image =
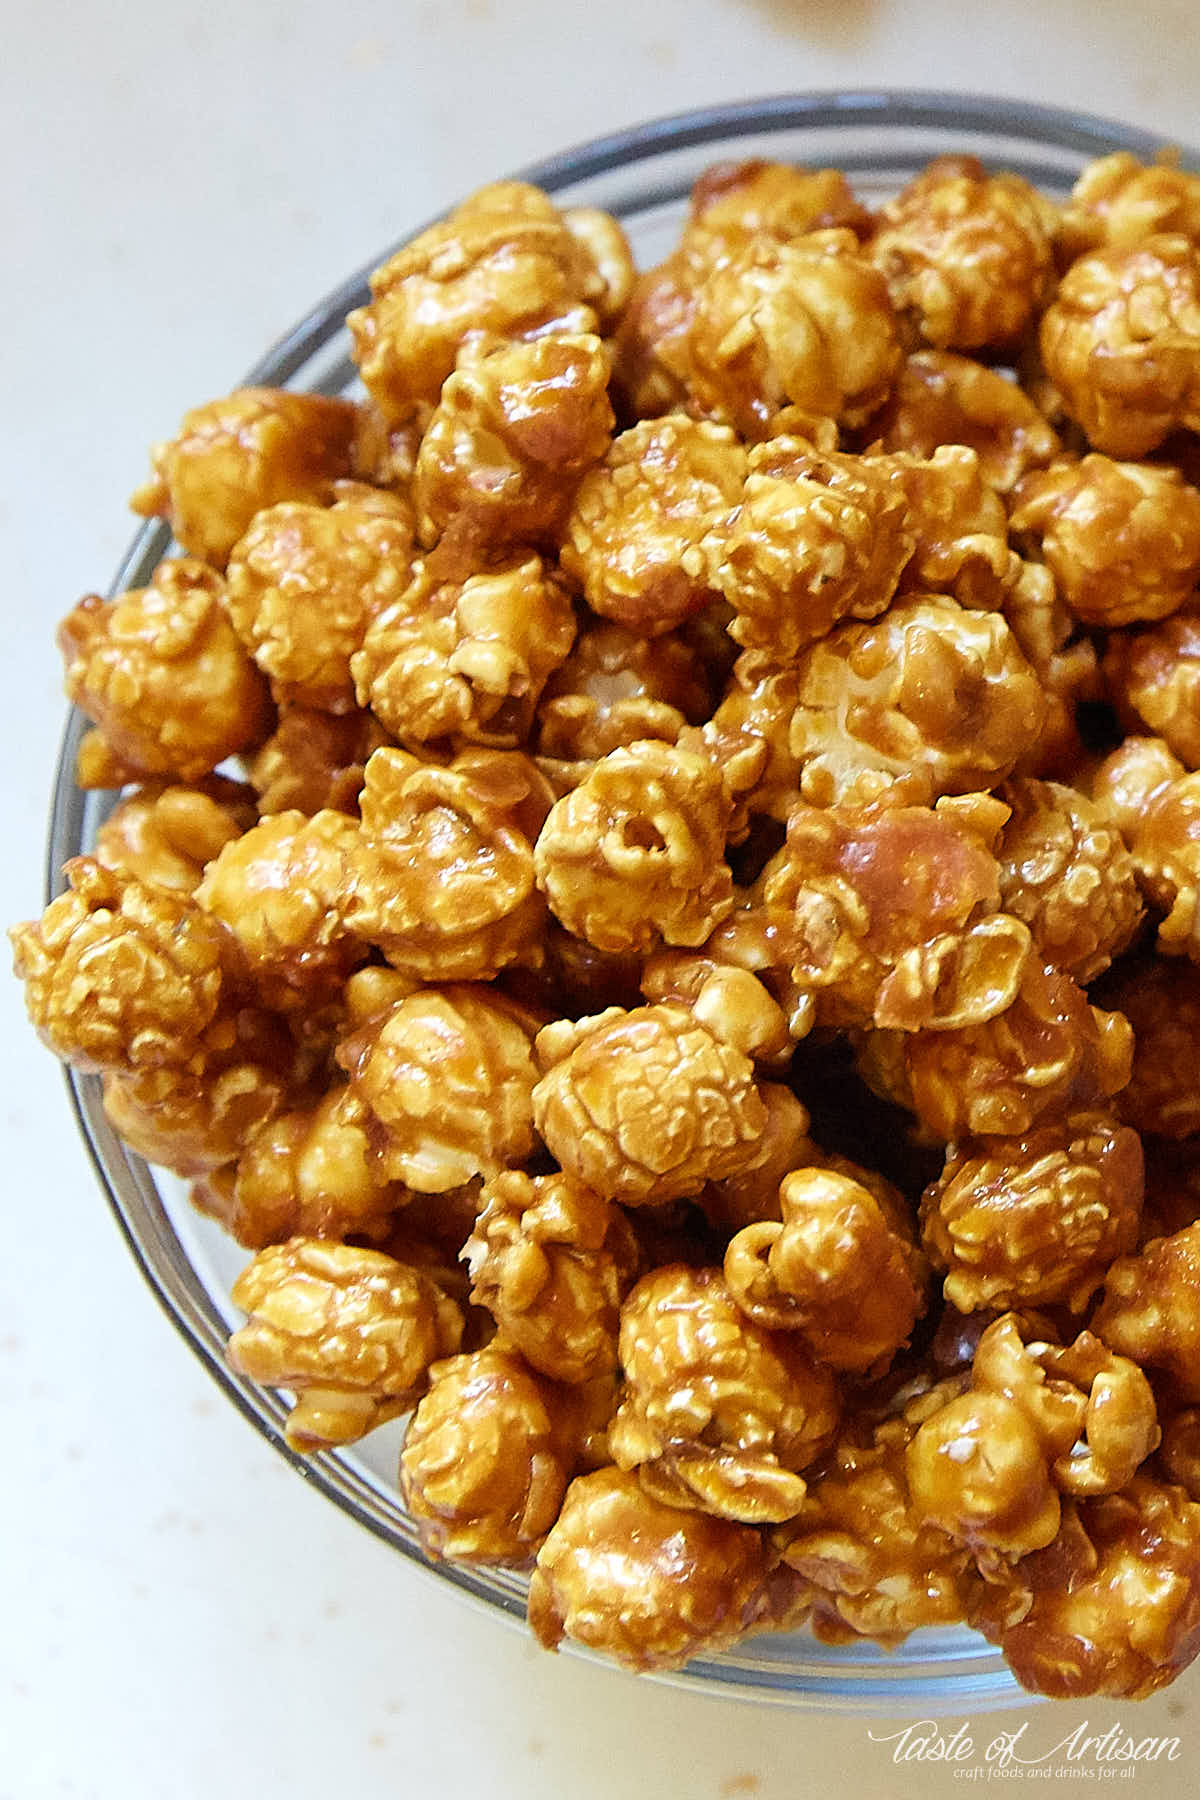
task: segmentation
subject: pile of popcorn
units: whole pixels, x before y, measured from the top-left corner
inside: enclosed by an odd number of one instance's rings
[[[1053,1695],[1146,1696],[1200,1652],[1200,434],[1200,177],[1119,154],[1087,167],[1065,206],[968,158],[939,158],[874,215],[838,174],[755,161],[710,170],[668,260],[637,275],[618,221],[510,181],[484,189],[381,266],[350,325],[362,399],[247,388],[188,414],[133,506],[168,521],[179,548],[139,591],[81,600],[59,628],[69,697],[89,718],[77,779],[123,796],[43,917],[11,934],[33,1024],[59,1056],[102,1077],[106,1112],[131,1149],[194,1182],[193,1201],[254,1255],[234,1287],[233,1369],[293,1396],[289,1441],[315,1453],[409,1413],[399,1485],[429,1557],[531,1568],[529,1620],[547,1646],[568,1635],[636,1669],[670,1669],[772,1627],[894,1645],[913,1629],[965,1620],[1001,1646],[1022,1684]]]

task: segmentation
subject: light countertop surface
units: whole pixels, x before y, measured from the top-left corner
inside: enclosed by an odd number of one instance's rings
[[[47,798],[63,715],[53,625],[83,591],[106,587],[132,529],[124,500],[144,473],[146,445],[172,431],[185,406],[228,390],[267,344],[342,276],[481,181],[589,136],[694,105],[792,89],[900,86],[986,91],[1092,110],[1189,140],[1199,138],[1200,44],[1190,0],[994,0],[984,9],[929,0],[617,0],[589,9],[543,0],[365,0],[158,0],[88,8],[49,0],[8,13],[0,88],[4,253],[0,531],[5,545],[0,703],[7,799],[0,918],[11,922],[39,911]],[[928,1760],[896,1722],[807,1714],[719,1700],[544,1653],[363,1533],[295,1475],[232,1409],[157,1308],[118,1236],[76,1136],[58,1069],[26,1028],[15,982],[0,983],[4,1212],[0,1258],[0,1800],[245,1800],[469,1796],[474,1800],[794,1800],[852,1789],[869,1800],[943,1795],[989,1779],[985,1747],[1028,1722],[1019,1753],[1065,1780],[1106,1781],[1097,1760],[1058,1748],[1078,1727],[1179,1740],[1178,1756],[1113,1774],[1146,1800],[1195,1794],[1200,1746],[1200,1666],[1144,1706],[1033,1706],[965,1719],[975,1749],[958,1765]],[[1014,1758],[1005,1779],[1035,1780]]]

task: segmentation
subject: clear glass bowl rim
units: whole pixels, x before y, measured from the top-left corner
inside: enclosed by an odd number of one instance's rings
[[[998,136],[1008,141],[1089,158],[1124,149],[1145,160],[1170,150],[1185,168],[1200,168],[1200,156],[1160,135],[1100,116],[992,95],[874,88],[789,93],[711,106],[659,118],[597,138],[516,171],[510,178],[532,183],[552,193],[667,152],[724,144],[750,154],[755,138],[792,129],[877,128],[885,134],[904,128]],[[140,1273],[184,1340],[232,1402],[306,1480],[366,1528],[468,1598],[517,1622],[525,1618],[521,1581],[450,1564],[431,1565],[370,1483],[336,1456],[300,1457],[282,1435],[287,1406],[275,1394],[253,1387],[229,1370],[223,1355],[226,1327],[175,1234],[149,1169],[117,1140],[102,1110],[99,1078],[65,1070],[69,1098],[97,1178]],[[724,1667],[721,1659],[699,1660],[671,1679],[696,1691],[821,1710],[925,1714],[1029,1703],[996,1654],[981,1654],[973,1670],[940,1673],[936,1658],[895,1683],[874,1683],[852,1665],[820,1665],[819,1645],[803,1670],[780,1664],[772,1675],[748,1677]],[[346,313],[369,299],[368,273],[424,226],[417,225],[322,298],[246,373],[240,385],[285,385],[342,330]],[[63,890],[62,863],[90,845],[103,797],[83,795],[74,784],[75,754],[88,721],[71,708],[59,755],[48,838],[45,888],[48,901]],[[143,584],[171,542],[167,526],[152,522],[136,531],[108,592]]]

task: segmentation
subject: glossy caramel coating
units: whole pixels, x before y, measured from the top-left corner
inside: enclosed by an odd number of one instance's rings
[[[1130,736],[1102,762],[1094,773],[1090,784],[1092,797],[1132,846],[1151,803],[1185,773],[1185,767],[1161,738]]]
[[[871,219],[840,170],[799,168],[789,163],[752,158],[713,165],[703,173],[692,188],[688,219],[682,231],[682,246],[687,257],[712,263],[754,239],[786,243],[815,231],[844,227],[864,236]]]
[[[1078,177],[1058,224],[1057,243],[1061,256],[1070,260],[1101,247],[1125,248],[1159,233],[1179,234],[1200,242],[1200,178],[1166,160],[1145,164],[1128,151],[1118,151],[1089,163]]]
[[[455,1350],[462,1332],[462,1312],[427,1276],[378,1251],[301,1236],[262,1249],[233,1284],[232,1298],[250,1317],[227,1342],[226,1357],[233,1370],[265,1385],[289,1388],[297,1397],[285,1429],[292,1448],[307,1452],[349,1442],[407,1409],[425,1386],[431,1364]]]
[[[295,809],[311,816],[325,808],[356,815],[366,762],[373,750],[389,740],[371,714],[359,711],[336,715],[310,708],[281,708],[276,729],[248,763],[247,776],[258,797],[258,809],[262,816]]]
[[[945,1271],[944,1295],[959,1311],[1064,1302],[1077,1313],[1100,1285],[1111,1263],[1136,1243],[1143,1190],[1143,1159],[1137,1134],[1102,1113],[1092,1111],[1045,1123],[1022,1136],[967,1138],[950,1146],[943,1175],[927,1189],[922,1201],[923,1244],[935,1268]]]
[[[547,681],[538,711],[535,744],[540,763],[565,790],[582,780],[593,763],[611,751],[648,738],[674,744],[688,724],[700,724],[711,710],[713,695],[706,665],[696,649],[676,632],[649,639],[611,621],[597,619],[582,628],[569,654]]]
[[[529,1592],[529,1623],[543,1646],[554,1649],[565,1635],[637,1672],[678,1669],[695,1655],[727,1649],[756,1624],[766,1611],[765,1577],[767,1561],[761,1535],[749,1526],[668,1504],[647,1494],[635,1474],[609,1467],[576,1478],[569,1487],[558,1518],[539,1553]]]
[[[1057,783],[1025,779],[1009,781],[1000,792],[1012,811],[998,844],[1001,906],[1027,924],[1042,958],[1083,984],[1090,982],[1132,941],[1143,915],[1134,866],[1119,832],[1107,822],[1100,807],[1076,790]]]
[[[738,659],[721,701],[703,728],[701,740],[712,761],[720,768],[724,784],[734,803],[728,840],[735,845],[747,837],[753,817],[767,816],[783,820],[798,799],[801,763],[789,748],[789,727],[800,694],[799,677],[794,669],[777,670],[767,654],[747,650]]]
[[[1154,911],[1161,915],[1157,941],[1161,953],[1200,961],[1200,773],[1189,772],[1153,791],[1146,799],[1130,838],[1130,849],[1142,890]]]
[[[781,1220],[780,1185],[792,1171],[822,1162],[822,1154],[810,1134],[811,1114],[789,1087],[780,1082],[763,1081],[758,1092],[766,1113],[766,1122],[756,1148],[733,1174],[707,1184],[700,1199],[710,1223],[725,1241],[746,1226]]]
[[[888,401],[869,427],[885,451],[901,451],[930,460],[943,445],[965,445],[976,452],[982,477],[997,494],[1008,495],[1030,470],[1048,465],[1060,451],[1060,438],[1024,390],[992,368],[964,356],[941,350],[922,350],[905,359]]]
[[[350,476],[359,421],[358,408],[342,399],[254,386],[192,409],[185,415],[177,436],[152,448],[152,478],[130,498],[133,509],[144,516],[164,518],[184,551],[219,570],[256,513],[285,501],[326,504],[336,480]]]
[[[1169,233],[1094,251],[1074,261],[1040,323],[1040,347],[1047,374],[1059,392],[1068,415],[1082,427],[1094,449],[1113,457],[1137,458],[1157,448],[1176,426],[1191,430],[1200,424],[1200,251],[1184,236]]]
[[[252,792],[238,784],[215,776],[198,785],[150,783],[125,795],[97,832],[94,856],[101,865],[137,879],[145,885],[191,895],[201,880],[207,863],[257,821]]]
[[[1188,963],[1141,956],[1113,971],[1113,978],[1105,984],[1104,1000],[1127,1015],[1135,1037],[1130,1081],[1115,1102],[1124,1121],[1142,1133],[1180,1141],[1200,1132],[1200,971]]]
[[[1053,274],[1051,236],[1056,214],[1051,204],[1022,178],[1009,174],[988,175],[977,160],[967,157],[940,157],[930,164],[882,208],[870,251],[885,278],[894,307],[918,338],[940,350],[967,350],[1009,344],[1018,339],[1049,294]]]
[[[535,1554],[557,1517],[571,1470],[555,1439],[553,1389],[510,1350],[491,1346],[437,1363],[430,1372],[429,1388],[409,1424],[400,1463],[400,1489],[428,1556],[470,1563],[525,1563]]]
[[[1102,1300],[1092,1322],[1095,1331],[1110,1347],[1142,1364],[1166,1370],[1176,1382],[1183,1398],[1200,1401],[1200,1224],[1194,1223],[1168,1237],[1152,1240],[1135,1256],[1124,1256],[1109,1269]]]
[[[1188,769],[1200,769],[1200,618],[1184,611],[1140,631],[1113,633],[1109,635],[1104,662],[1104,674],[1108,690],[1124,715],[1136,728],[1159,736]]]
[[[256,746],[271,728],[268,685],[249,658],[227,617],[224,582],[217,573],[195,560],[167,559],[157,565],[146,588],[131,590],[110,601],[85,596],[58,627],[58,642],[64,658],[66,695],[96,724],[108,749],[125,768],[144,776],[172,775],[191,782],[209,773],[227,757]]]

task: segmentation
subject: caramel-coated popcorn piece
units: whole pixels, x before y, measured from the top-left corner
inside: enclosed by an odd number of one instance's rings
[[[225,612],[225,582],[212,570],[197,561],[166,559],[157,565],[146,588],[129,591],[110,601],[86,596],[59,625],[58,642],[64,658],[66,696],[97,724],[107,747],[124,766],[144,776],[173,775],[194,782],[226,758],[259,743],[270,728],[270,706],[266,682],[247,655]]]
[[[1104,247],[1125,248],[1159,233],[1179,234],[1200,242],[1200,178],[1166,160],[1147,165],[1125,150],[1089,162],[1078,178],[1060,219],[1057,240],[1062,254],[1070,261],[1089,251]]]
[[[192,894],[202,878],[205,867],[229,843],[254,824],[257,816],[251,792],[235,783],[215,777],[200,785],[153,783],[125,795],[96,834],[95,859],[104,866],[134,878],[151,887],[162,887],[181,894]]]
[[[425,1387],[430,1365],[456,1350],[462,1331],[462,1312],[427,1276],[378,1251],[304,1236],[262,1249],[233,1284],[232,1298],[249,1316],[247,1323],[231,1335],[225,1350],[234,1371],[269,1386],[288,1388],[298,1396],[284,1428],[293,1449],[309,1452],[354,1441],[379,1424],[404,1412]]]
[[[367,389],[388,423],[404,423],[422,403],[434,406],[464,344],[477,337],[528,338],[551,330],[590,333],[598,322],[594,306],[608,307],[608,284],[587,245],[545,194],[521,182],[499,182],[479,190],[442,220],[405,245],[371,275],[371,303],[348,314],[354,356]]]
[[[1158,1461],[1168,1481],[1182,1487],[1192,1501],[1200,1500],[1200,1409],[1192,1407],[1181,1410],[1168,1420],[1164,1427]]]
[[[380,1174],[423,1193],[438,1193],[460,1186],[479,1173],[490,1177],[529,1158],[534,1148],[532,1094],[537,1077],[531,1049],[532,1033],[520,1010],[480,985],[423,989],[399,1001],[339,1047],[338,1060],[351,1076],[351,1087],[372,1114],[368,1135]]]
[[[901,451],[888,455],[871,454],[858,460],[862,472],[887,485],[906,508],[905,525],[915,544],[899,583],[902,592],[931,592],[950,595],[965,607],[987,610],[1001,606],[1021,577],[1021,561],[1007,543],[1008,521],[1002,500],[986,481],[978,455],[967,446],[952,444],[937,447],[928,459]]]
[[[276,702],[337,713],[351,711],[356,703],[349,659],[360,647],[369,621],[406,591],[413,570],[413,509],[399,496],[354,483],[343,483],[331,507],[288,501],[258,513],[230,554],[227,572],[229,616],[258,667],[269,678]]]
[[[258,795],[259,813],[266,815],[297,809],[311,816],[326,808],[356,815],[366,762],[373,751],[389,740],[371,715],[360,711],[339,715],[303,708],[285,708],[281,710],[277,727],[248,765],[248,779]]]
[[[1042,728],[1046,704],[1040,685],[1004,620],[998,614],[969,612],[947,597],[925,596],[899,601],[873,623],[841,624],[802,655],[798,665],[799,697],[790,728],[790,751],[802,764],[801,793],[814,804],[859,803],[891,786],[916,802],[986,788],[1007,776],[1026,745]]]
[[[186,552],[219,569],[257,512],[287,500],[322,505],[329,499],[334,481],[350,475],[359,420],[358,408],[345,400],[263,387],[237,389],[229,396],[193,409],[185,415],[177,437],[152,448],[152,478],[130,498],[132,508],[146,517],[163,517]]]
[[[741,1053],[719,1041],[682,1006],[661,1003],[625,1013],[615,1009],[572,1026],[563,1022],[546,1028],[537,1038],[537,1054],[544,1075],[534,1091],[533,1104],[538,1131],[562,1168],[606,1198],[637,1207],[697,1194],[705,1182],[730,1175],[748,1160],[765,1127],[766,1112],[753,1084],[753,1064]]]
[[[822,1155],[810,1135],[811,1115],[789,1087],[780,1082],[762,1082],[758,1091],[766,1112],[766,1122],[757,1146],[735,1173],[707,1184],[700,1198],[708,1220],[726,1240],[748,1225],[781,1220],[780,1187],[784,1177],[798,1169],[822,1162]]]
[[[357,825],[341,812],[324,811],[309,818],[298,810],[271,815],[225,847],[209,867],[195,895],[199,905],[232,933],[264,1004],[283,1011],[301,1010],[332,997],[365,950],[347,924],[346,909],[358,838]]]
[[[766,1609],[766,1557],[760,1533],[747,1526],[666,1504],[646,1493],[634,1474],[607,1467],[573,1480],[557,1520],[540,1552],[529,1592],[529,1623],[542,1645],[554,1649],[565,1635],[637,1672],[679,1668],[695,1655],[727,1649],[759,1621]]]
[[[1013,532],[1038,550],[1053,573],[1062,597],[1083,623],[1108,627],[1158,619],[1176,610],[1192,592],[1200,575],[1200,493],[1175,468],[1152,464],[1123,463],[1092,453],[1078,462],[1062,461],[1027,477],[1016,491],[1011,521]]]
[[[844,617],[873,619],[888,606],[915,542],[907,525],[905,496],[892,485],[885,473],[859,457],[817,454],[801,438],[777,437],[751,449],[739,508],[721,544],[714,582],[735,610],[729,633],[741,645],[767,653],[775,663],[785,663]]]
[[[11,928],[15,974],[24,981],[27,1012],[39,1035],[59,1057],[84,1071],[153,1068],[187,1063],[216,1013],[232,945],[223,927],[184,896],[149,886],[84,856],[63,865],[71,888],[49,904],[40,919]]]
[[[922,1201],[923,1244],[935,1268],[946,1271],[945,1297],[958,1311],[1060,1302],[1079,1312],[1103,1280],[1110,1264],[1135,1244],[1143,1192],[1143,1157],[1137,1135],[1103,1113],[1079,1113],[1041,1125],[1025,1136],[968,1138],[951,1145],[942,1177],[927,1189]]]
[[[1057,1535],[1061,1521],[1061,1501],[1050,1481],[1048,1463],[1036,1429],[1018,1406],[1002,1395],[971,1391],[955,1398],[922,1424],[907,1451],[907,1472],[913,1503],[924,1522],[935,1526],[977,1555],[997,1552],[1015,1558],[1046,1547]]]
[[[465,753],[447,767],[422,763],[407,752],[385,747],[375,752],[368,762],[361,797],[361,834],[356,843],[352,889],[344,900],[346,923],[358,936],[378,946],[397,968],[418,979],[488,980],[534,945],[545,911],[535,887],[531,834],[536,834],[550,800],[546,785],[528,759],[499,752]]]
[[[1188,773],[1151,793],[1130,836],[1130,848],[1140,884],[1153,909],[1164,915],[1158,928],[1158,949],[1166,955],[1185,955],[1200,963],[1200,772]]]
[[[1049,293],[1053,277],[1051,235],[1056,217],[1054,206],[1020,177],[1010,174],[988,175],[976,158],[947,156],[934,160],[883,208],[871,248],[872,258],[885,275],[894,307],[921,339],[939,349],[971,349],[1008,344],[1018,339]]]
[[[534,855],[538,883],[557,919],[574,933],[605,951],[647,950],[658,942],[692,947],[700,944],[733,907],[732,876],[723,856],[730,805],[718,770],[705,756],[648,739],[614,751],[597,762],[582,783],[553,807],[538,839]]]
[[[1019,1136],[1037,1120],[1071,1105],[1086,1106],[1119,1092],[1129,1079],[1133,1036],[1123,1015],[1088,1006],[1086,997],[1071,978],[1034,957],[1024,964],[1016,997],[1004,1011],[984,1022],[951,1029],[919,1031],[905,1038],[904,1057],[912,1104],[920,1119],[944,1141],[970,1132]]]
[[[793,1336],[767,1331],[740,1311],[718,1270],[668,1265],[643,1278],[627,1297],[621,1311],[620,1360],[626,1377],[622,1400],[608,1433],[611,1454],[620,1468],[638,1467],[643,1486],[658,1499],[750,1523],[776,1522],[795,1515],[806,1488],[800,1473],[831,1443],[840,1411],[835,1380]]]
[[[1104,1000],[1127,1015],[1135,1037],[1130,1081],[1116,1098],[1121,1117],[1139,1132],[1179,1140],[1200,1133],[1200,970],[1189,964],[1149,957],[1136,959],[1113,974],[1114,978],[1105,984]]]
[[[556,1444],[553,1417],[555,1401],[552,1385],[539,1379],[515,1353],[492,1346],[436,1364],[431,1372],[430,1385],[409,1426],[400,1463],[401,1492],[428,1556],[478,1563],[523,1563],[533,1556],[555,1521],[571,1470]]]
[[[1134,727],[1158,735],[1190,770],[1200,768],[1200,619],[1189,613],[1180,613],[1142,631],[1110,633],[1103,664],[1106,683],[1114,702]]]
[[[571,648],[577,624],[564,586],[535,554],[457,580],[441,581],[431,564],[420,568],[401,598],[374,617],[350,663],[360,703],[370,708],[383,726],[404,742],[418,747],[447,739],[514,748],[527,736],[544,683]]]
[[[643,420],[660,417],[687,406],[688,338],[695,306],[696,271],[690,268],[683,252],[678,249],[658,265],[637,275],[625,310],[614,337],[613,393],[623,417]]]
[[[421,441],[411,488],[423,543],[431,545],[452,525],[479,544],[506,545],[553,540],[582,474],[608,451],[614,420],[607,389],[612,354],[597,336],[551,333],[528,342],[506,343],[462,358],[446,382]]]
[[[1001,906],[1027,924],[1042,957],[1084,985],[1102,972],[1133,938],[1143,914],[1133,865],[1119,832],[1107,822],[1099,806],[1074,789],[1046,781],[1014,780],[1005,785],[1001,796],[1013,810],[999,843]]]
[[[1185,768],[1161,738],[1127,737],[1118,749],[1103,761],[1095,772],[1091,784],[1092,797],[1122,833],[1127,843],[1132,844],[1151,804],[1167,787],[1185,774]]]
[[[723,697],[700,737],[735,803],[728,830],[729,841],[737,845],[747,836],[753,816],[764,815],[784,820],[799,796],[800,761],[789,748],[790,723],[799,697],[799,678],[794,670],[778,670],[764,654],[748,650],[739,657]]]
[[[591,610],[649,637],[670,631],[709,602],[713,593],[714,558],[705,541],[739,504],[746,456],[733,431],[677,415],[641,422],[617,436],[601,464],[582,479],[565,525],[561,555],[564,569],[579,582]]]
[[[555,1380],[572,1383],[587,1381],[616,1368],[618,1312],[624,1260],[630,1253],[616,1209],[570,1176],[558,1174],[536,1178],[511,1170],[486,1183],[479,1197],[479,1215],[463,1252],[471,1276],[473,1300],[491,1312],[503,1334],[535,1370]]]
[[[1144,1699],[1173,1680],[1200,1652],[1200,1509],[1183,1491],[1139,1474],[1122,1493],[1081,1502],[1071,1524],[1050,1547],[1017,1562],[1007,1580],[974,1585],[968,1621],[1001,1647],[1017,1679],[1025,1688],[1063,1700],[1099,1693],[1114,1698]]]
[[[535,744],[540,759],[565,786],[577,785],[593,762],[618,748],[651,738],[674,744],[688,724],[700,725],[712,709],[713,694],[706,667],[696,648],[675,632],[648,639],[614,623],[600,619],[581,630],[570,653],[548,680],[537,715]]]
[[[689,1007],[696,1019],[724,1041],[766,1068],[787,1067],[794,1047],[787,1016],[755,972],[718,956],[665,951],[652,956],[644,966],[641,979],[642,992],[649,1001],[675,1001]]]
[[[1141,1364],[1168,1371],[1186,1400],[1200,1400],[1200,1224],[1193,1224],[1169,1237],[1152,1240],[1137,1256],[1124,1256],[1109,1269],[1101,1303],[1092,1321],[1093,1329],[1111,1348]]]
[[[1008,495],[1026,473],[1050,463],[1061,449],[1058,435],[1024,390],[999,372],[969,358],[943,351],[924,350],[905,359],[890,398],[869,428],[885,451],[903,451],[928,460],[944,445],[964,445],[976,451],[983,480],[998,494]]]
[[[693,186],[688,218],[682,233],[682,245],[687,256],[712,263],[738,249],[751,239],[786,243],[815,231],[844,227],[864,236],[870,225],[870,215],[854,195],[841,170],[798,168],[791,164],[754,158],[716,164],[705,171]]]
[[[1067,272],[1040,324],[1040,347],[1047,374],[1058,389],[1067,412],[1082,428],[1095,449],[1114,457],[1140,457],[1157,448],[1176,426],[1194,431],[1200,424],[1200,249],[1179,234],[1157,234],[1132,244],[1103,249],[1079,258]]]
[[[773,421],[791,403],[810,414],[853,426],[864,422],[885,398],[900,361],[895,321],[883,278],[864,255],[852,230],[830,228],[783,244],[757,239],[723,259],[698,285],[686,344],[692,402],[704,414],[729,423],[746,438],[769,437]]]

